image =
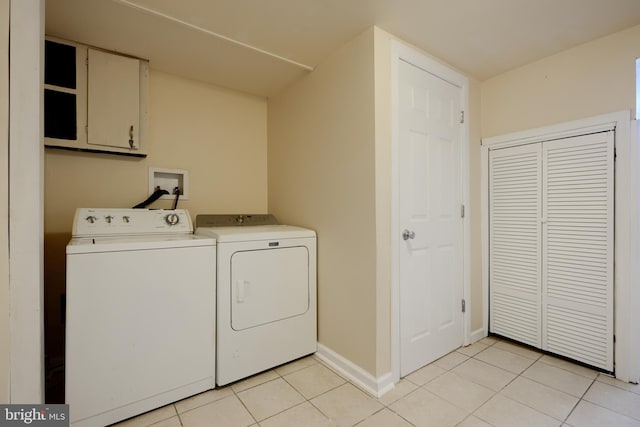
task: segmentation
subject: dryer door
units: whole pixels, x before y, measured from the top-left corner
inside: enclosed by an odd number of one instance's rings
[[[302,246],[267,249],[235,252],[231,259],[231,316],[232,328],[238,331],[304,314],[309,310],[309,256],[308,249]]]

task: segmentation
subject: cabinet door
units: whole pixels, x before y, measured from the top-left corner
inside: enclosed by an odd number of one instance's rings
[[[490,332],[498,334],[537,347],[541,347],[541,279],[540,275],[541,255],[541,143],[494,150],[490,152],[489,184],[490,192]]]
[[[140,149],[140,61],[136,59],[112,54],[94,49],[88,49],[88,145],[115,147],[136,150]]]
[[[543,349],[613,372],[613,282],[614,190],[614,132],[610,131],[546,142],[543,146],[544,177],[543,256]]]

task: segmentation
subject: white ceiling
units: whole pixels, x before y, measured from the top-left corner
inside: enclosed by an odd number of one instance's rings
[[[262,96],[271,96],[319,63],[331,52],[369,27],[375,25],[419,47],[481,81],[509,70],[594,39],[640,24],[640,0],[46,0],[46,33],[53,35],[149,59],[152,68]]]

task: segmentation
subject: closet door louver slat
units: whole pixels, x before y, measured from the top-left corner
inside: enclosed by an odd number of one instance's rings
[[[540,225],[541,201],[541,151],[539,143],[525,146],[491,151],[489,172],[490,200],[490,331],[537,347],[541,347],[541,294],[540,283],[541,229]]]
[[[543,272],[542,276],[543,308],[543,349],[613,372],[613,222],[614,216],[613,131],[547,142],[543,143],[543,163],[545,170],[543,176],[543,201],[545,222],[543,228]]]

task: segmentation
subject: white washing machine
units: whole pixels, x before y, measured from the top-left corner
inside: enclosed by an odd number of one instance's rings
[[[188,212],[183,210],[109,209],[77,209],[74,221],[72,239],[67,247],[65,389],[65,399],[69,406],[71,426],[105,426],[212,388],[215,384],[215,264],[210,261],[216,254],[215,239],[192,235],[193,227]]]
[[[316,236],[314,231],[299,227],[274,224],[273,217],[262,215],[198,215],[196,219],[196,234],[217,239],[217,330],[216,381],[218,385],[224,385],[315,352],[317,348],[316,267]]]

